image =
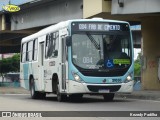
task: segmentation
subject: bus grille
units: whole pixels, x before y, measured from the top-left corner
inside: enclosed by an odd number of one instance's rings
[[[121,86],[121,85],[107,86],[99,86],[93,85],[89,85],[87,86],[90,91],[93,92],[98,92],[100,90],[109,90],[111,92],[115,92],[119,90]]]

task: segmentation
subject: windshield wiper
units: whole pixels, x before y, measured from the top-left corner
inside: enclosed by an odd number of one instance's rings
[[[89,38],[95,47],[96,49],[100,50],[100,46],[97,42],[91,35],[90,33],[87,33],[88,38]]]

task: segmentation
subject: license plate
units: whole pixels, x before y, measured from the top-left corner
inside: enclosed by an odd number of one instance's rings
[[[109,93],[111,91],[107,89],[101,89],[100,88],[99,93]]]

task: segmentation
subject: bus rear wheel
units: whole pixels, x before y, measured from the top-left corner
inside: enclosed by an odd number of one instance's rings
[[[107,93],[109,94],[104,94],[103,97],[105,101],[113,101],[114,97],[115,94],[113,93]]]
[[[42,93],[37,91],[35,91],[35,86],[34,79],[32,77],[30,84],[30,94],[32,99],[44,99],[46,97],[46,93]]]

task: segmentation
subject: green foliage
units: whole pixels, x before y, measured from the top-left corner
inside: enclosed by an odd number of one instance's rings
[[[12,60],[12,68],[13,72],[19,72],[20,68],[20,54],[16,54],[11,58]]]
[[[19,72],[20,67],[19,63],[20,59],[20,54],[15,54],[14,56],[9,58],[5,58],[1,60],[0,61],[0,71],[1,75],[9,72]]]
[[[137,76],[141,76],[141,53],[139,53],[136,60],[134,62],[134,75]]]
[[[141,76],[141,65],[139,63],[135,63],[134,66],[134,75],[137,76]]]

